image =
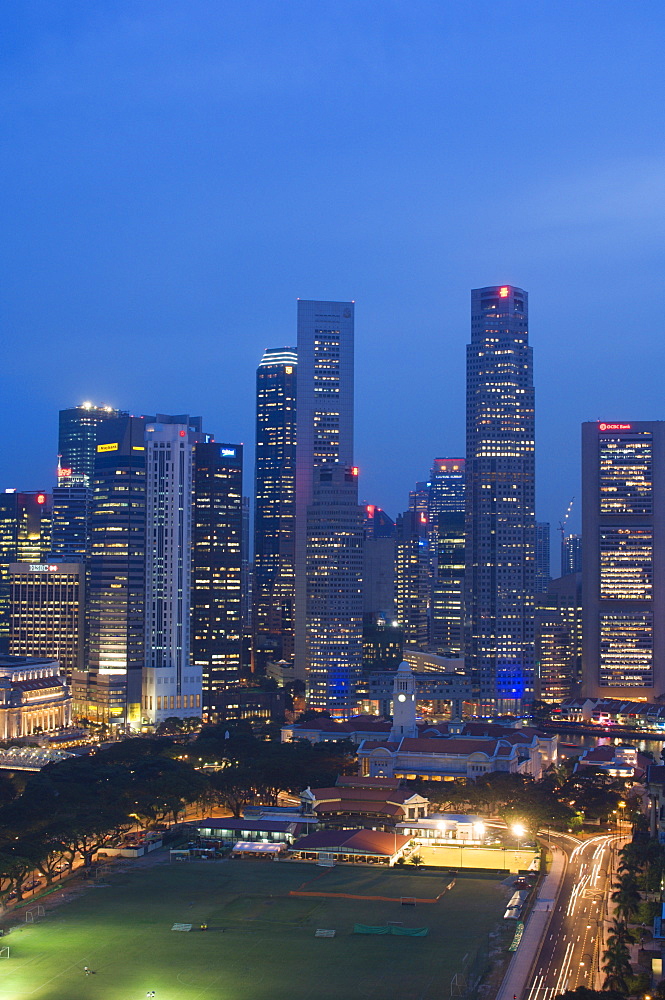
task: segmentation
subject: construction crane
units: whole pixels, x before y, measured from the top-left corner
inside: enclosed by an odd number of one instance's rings
[[[569,517],[574,503],[575,497],[573,497],[569,503],[567,509],[563,518],[559,523],[559,529],[561,533],[561,543],[563,547],[565,537],[565,526],[567,521]]]

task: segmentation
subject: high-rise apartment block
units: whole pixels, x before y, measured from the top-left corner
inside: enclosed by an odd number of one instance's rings
[[[185,717],[201,717],[201,667],[191,662],[190,647],[190,619],[192,523],[192,502],[194,486],[194,447],[205,440],[201,426],[201,418],[184,415],[173,416],[158,414],[155,420],[147,420],[145,428],[146,513],[145,584],[145,665],[143,673],[143,716],[156,725],[172,716]]]
[[[268,660],[293,662],[294,646],[296,479],[296,401],[297,353],[294,348],[266,349],[258,367],[256,382],[256,428],[253,606],[253,655],[255,669],[262,673]]]
[[[357,475],[353,462],[354,382],[354,306],[353,302],[298,301],[297,386],[295,671],[297,678],[306,679],[315,672],[316,707],[329,708],[337,715],[349,714],[355,707],[354,683],[362,665],[362,596],[359,581],[362,565],[356,570],[356,516],[350,509],[357,501]],[[328,587],[314,567],[322,554],[325,571],[334,574],[343,598],[322,618],[318,615],[320,587]],[[359,532],[362,536],[362,510],[358,507]]]
[[[202,442],[194,445],[194,494],[191,605],[191,660],[202,676],[203,711],[208,721],[218,718],[221,694],[237,684],[240,679],[242,651],[242,574],[244,558],[242,531],[243,509],[242,485],[243,465],[243,449],[241,444]]]
[[[584,541],[582,561],[583,599],[583,693],[589,696],[651,701],[665,693],[665,619],[662,612],[665,600],[665,421],[643,422],[584,423],[582,429],[582,534]]]
[[[528,343],[528,300],[526,292],[514,286],[494,286],[473,290],[471,341],[467,349],[466,561],[465,578],[465,652],[482,710],[513,710],[533,694],[534,670],[535,508],[534,396],[532,351]]]

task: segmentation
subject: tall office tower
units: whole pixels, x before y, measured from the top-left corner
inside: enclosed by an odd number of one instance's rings
[[[298,300],[297,389],[296,524],[295,637],[294,664],[296,677],[304,681],[309,675],[312,655],[308,648],[310,641],[316,645],[307,615],[308,599],[316,581],[309,578],[307,561],[308,511],[313,507],[315,482],[320,487],[318,472],[321,466],[338,464],[344,470],[353,468],[354,380],[354,304],[350,302],[305,301]],[[356,637],[355,613],[338,621],[339,647],[351,634],[353,650],[360,646],[360,631]],[[336,510],[333,504],[328,525],[328,543],[331,551],[339,546],[338,529],[334,521]],[[332,677],[338,669],[334,637],[331,630],[329,669]],[[316,529],[319,534],[325,529],[320,496],[317,500]],[[354,677],[356,667],[348,665],[346,654],[340,651],[339,663]],[[340,525],[339,538],[345,539],[345,527]],[[322,665],[317,661],[316,670],[321,671]],[[317,705],[321,708],[320,697],[317,693]],[[316,690],[322,689],[318,678]],[[349,588],[353,583],[351,570]]]
[[[363,618],[365,630],[378,623],[392,625],[395,618],[395,525],[391,518],[379,507],[367,503],[364,507],[364,526],[362,589],[363,599]]]
[[[91,486],[96,458],[97,433],[100,427],[106,423],[128,414],[108,406],[98,406],[86,401],[83,405],[61,410],[59,414],[59,437],[58,441],[59,469],[66,477],[83,477],[82,485]]]
[[[256,430],[253,597],[253,664],[255,672],[264,673],[268,660],[293,662],[294,647],[295,553],[296,410],[297,354],[295,348],[273,348],[266,350],[257,369],[256,390]]]
[[[430,613],[429,648],[445,656],[460,656],[463,648],[463,610],[465,550],[465,458],[436,458],[430,475],[429,498],[429,517],[432,572],[432,589]]]
[[[145,418],[123,416],[107,422],[100,429],[93,475],[90,521],[90,551],[87,569],[87,671],[75,679],[73,694],[77,713],[101,722],[139,726],[141,721],[142,670],[144,661],[144,630],[146,523],[146,483]]]
[[[59,470],[58,484],[53,490],[53,504],[51,546],[50,556],[53,560],[72,561],[85,560],[88,554],[89,522],[92,488],[83,484],[83,477],[62,477]]]
[[[414,490],[409,492],[409,509],[418,513],[423,513],[429,518],[431,495],[431,482],[416,482]]]
[[[472,290],[472,341],[467,348],[467,456],[465,608],[465,653],[482,711],[509,711],[519,709],[521,702],[532,696],[534,671],[535,508],[534,400],[532,350],[528,345],[528,294],[513,286],[495,286]]]
[[[147,421],[145,430],[146,480],[145,645],[145,666],[143,674],[143,713],[151,723],[158,724],[170,717],[201,717],[201,668],[192,663],[190,644],[191,570],[193,491],[194,486],[193,463],[195,446],[206,441],[199,416],[157,414],[155,420]]]
[[[81,669],[83,663],[85,570],[81,563],[49,562],[44,564],[14,563],[9,566],[11,585],[11,627],[9,653],[16,656],[43,656],[59,662],[61,674],[71,683],[73,672]]]
[[[562,537],[561,546],[561,574],[562,576],[572,573],[582,573],[582,536],[578,534],[571,534]]]
[[[582,622],[581,573],[574,573],[550,581],[547,591],[536,595],[535,612],[535,641],[537,672],[536,697],[546,702],[557,703],[579,694],[582,672]]]
[[[397,517],[396,532],[395,586],[396,619],[403,632],[405,646],[426,649],[428,645],[431,590],[431,569],[429,527],[426,513],[410,510]]]
[[[363,508],[358,504],[357,469],[335,463],[315,467],[312,502],[308,508],[306,550],[307,601],[306,606],[306,639],[309,670],[308,679],[308,703],[312,708],[329,711],[334,718],[347,718],[355,712],[362,667],[362,606]]]
[[[7,490],[0,494],[0,652],[4,653],[8,651],[10,628],[10,605],[11,587],[9,567],[11,563],[25,563],[40,564],[44,562],[49,552],[51,540],[52,508],[51,495],[45,492],[19,492],[15,490]]]
[[[550,525],[546,522],[536,522],[535,573],[535,593],[546,593],[550,580]]]
[[[202,442],[194,444],[194,503],[192,541],[191,629],[191,658],[202,677],[203,712],[208,720],[216,720],[220,709],[218,697],[230,687],[237,685],[240,676],[242,653],[242,569],[244,558],[242,540],[243,500],[242,494],[243,448],[238,444]]]
[[[582,510],[583,692],[587,696],[652,701],[665,693],[665,617],[661,611],[665,605],[665,421],[618,423],[585,423],[582,427]]]

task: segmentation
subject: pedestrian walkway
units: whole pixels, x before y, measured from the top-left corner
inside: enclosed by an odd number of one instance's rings
[[[542,883],[538,896],[529,916],[519,945],[511,961],[495,1000],[512,1000],[516,996],[520,998],[526,995],[526,990],[538,951],[544,939],[554,908],[559,889],[566,869],[566,855],[560,848],[552,846],[553,857],[550,871]]]

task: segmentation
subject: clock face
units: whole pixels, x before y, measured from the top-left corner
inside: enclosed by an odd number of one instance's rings
[[[398,695],[398,701],[403,702],[407,701],[406,700],[406,695],[403,694],[403,693]]]

